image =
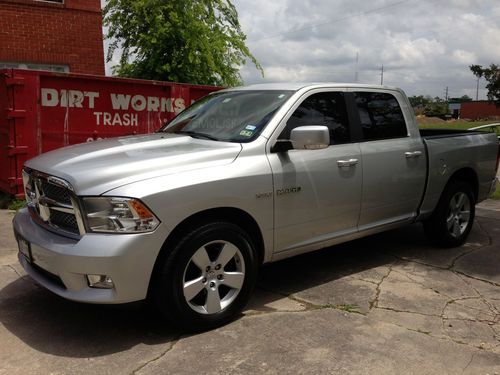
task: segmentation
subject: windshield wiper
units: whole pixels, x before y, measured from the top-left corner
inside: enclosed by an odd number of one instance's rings
[[[202,138],[216,141],[220,141],[220,139],[216,137],[203,133],[199,133],[194,131],[180,130],[176,131],[175,131],[172,133],[179,134],[185,134],[190,136],[194,138]]]

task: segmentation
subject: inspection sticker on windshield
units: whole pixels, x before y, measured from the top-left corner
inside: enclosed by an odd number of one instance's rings
[[[248,125],[244,128],[247,130],[254,131],[256,128],[256,126],[252,125]]]
[[[247,137],[251,137],[253,134],[253,132],[249,130],[242,130],[239,134],[239,135]]]
[[[227,103],[231,101],[231,98],[226,98],[221,102],[226,103]]]

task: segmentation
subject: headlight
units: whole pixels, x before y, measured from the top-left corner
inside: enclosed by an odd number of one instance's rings
[[[82,199],[83,213],[84,220],[86,221],[88,228],[91,232],[106,232],[129,233],[147,232],[152,231],[159,225],[160,221],[143,203],[136,199],[116,197],[88,197]]]

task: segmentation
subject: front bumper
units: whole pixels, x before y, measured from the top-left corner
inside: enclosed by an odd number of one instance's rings
[[[19,261],[28,274],[41,285],[58,295],[68,299],[82,302],[111,304],[138,301],[146,298],[150,279],[156,258],[167,235],[164,226],[160,225],[154,232],[141,234],[101,234],[93,233],[84,235],[78,240],[67,238],[43,229],[32,220],[27,209],[22,209],[16,215],[13,221],[13,225],[16,238],[21,237],[30,243],[33,262],[32,264],[19,252]],[[110,276],[114,283],[114,289],[100,289],[88,287],[87,274]]]

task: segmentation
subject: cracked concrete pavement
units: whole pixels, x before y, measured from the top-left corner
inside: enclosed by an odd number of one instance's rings
[[[17,248],[10,226],[11,213],[0,209],[0,374],[55,373],[122,373],[126,374],[201,373],[209,374],[278,373],[407,373],[500,374],[500,202],[488,201],[478,207],[476,223],[467,243],[460,248],[440,249],[430,244],[418,224],[271,264],[262,269],[257,290],[243,315],[234,322],[216,330],[190,336],[164,323],[140,304],[121,306],[102,306],[79,304],[61,299],[35,284],[17,263]]]

